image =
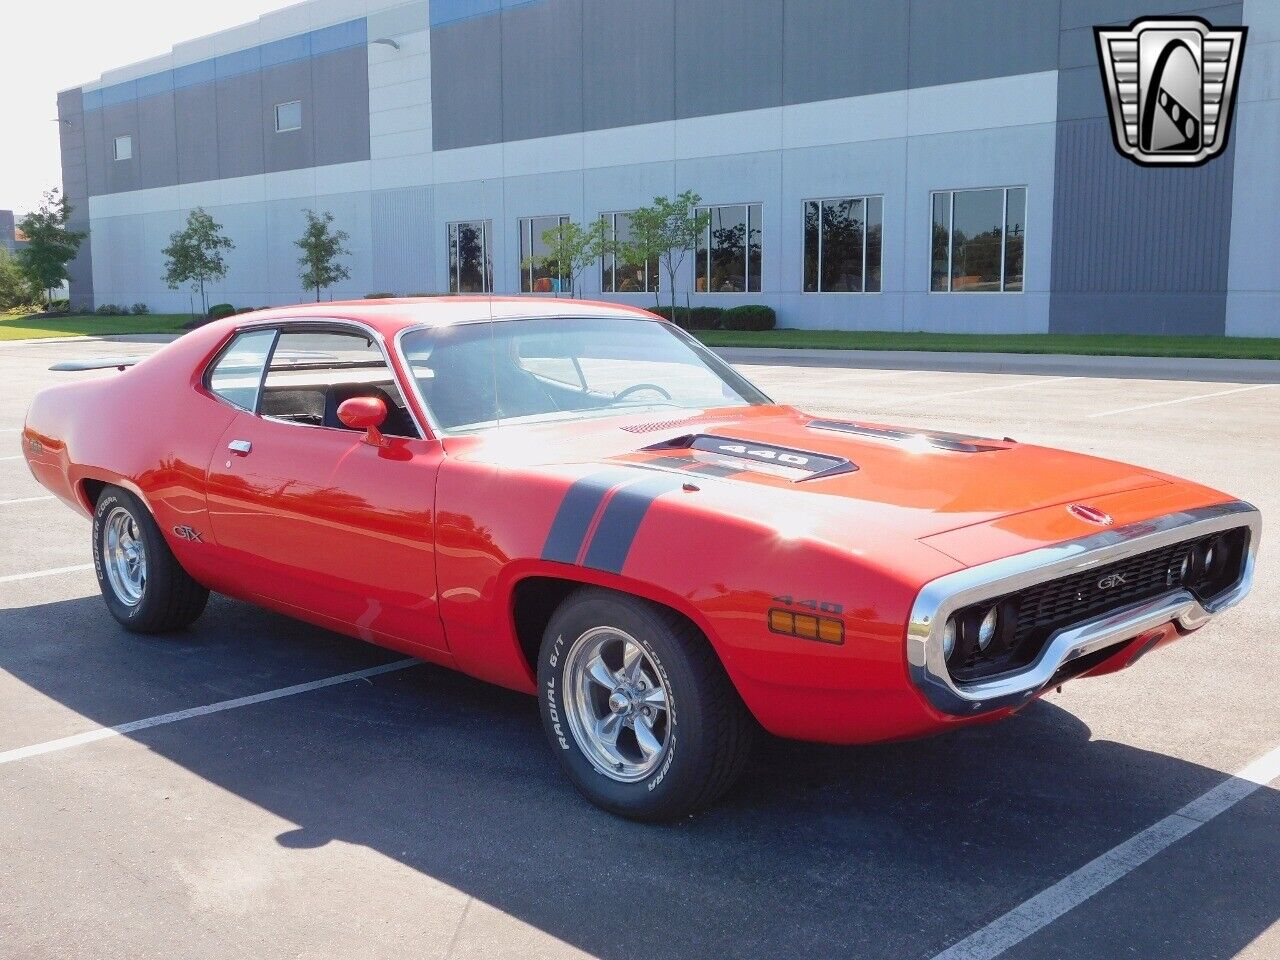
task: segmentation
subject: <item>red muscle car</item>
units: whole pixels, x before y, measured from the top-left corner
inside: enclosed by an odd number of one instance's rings
[[[1255,508],[1209,488],[1132,466],[1015,442],[815,416],[776,403],[675,326],[639,309],[566,299],[450,298],[295,306],[238,316],[197,329],[119,374],[44,390],[33,401],[20,442],[35,478],[93,521],[92,550],[106,607],[129,631],[175,631],[197,620],[212,589],[538,697],[547,737],[570,779],[594,803],[631,818],[670,819],[710,803],[735,781],[759,727],[782,737],[847,744],[913,737],[1007,715],[1065,680],[1114,671],[1203,624],[1247,594],[1261,527]]]

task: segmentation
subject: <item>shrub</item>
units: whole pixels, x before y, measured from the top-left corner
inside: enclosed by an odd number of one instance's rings
[[[133,304],[131,308],[132,315],[145,315],[150,313],[149,308],[147,304],[140,302]]]
[[[763,331],[773,329],[776,325],[776,312],[768,305],[746,304],[731,308],[725,311],[721,319],[721,328],[726,330],[749,331]]]
[[[66,313],[70,312],[70,301],[66,298],[52,300],[48,303],[47,308],[48,312],[53,313]]]
[[[720,328],[722,319],[726,311],[722,308],[717,306],[700,305],[691,308],[685,307],[677,307],[675,317],[675,323],[683,329],[690,330],[710,330]],[[657,307],[646,307],[649,311],[657,314],[667,319],[671,319],[671,309],[668,305]]]
[[[438,297],[455,295],[451,292],[442,293],[438,292],[415,292],[406,295],[409,297],[417,298],[430,297]]]
[[[364,299],[375,299],[394,298],[396,294],[389,292],[377,292],[373,293],[369,293],[364,296]]]
[[[248,307],[243,307],[235,309],[235,314],[245,314],[254,312],[255,308],[250,306]]]
[[[232,305],[228,303],[213,304],[209,309],[208,314],[209,319],[221,319],[225,317],[234,315],[237,309]]]
[[[123,307],[113,304],[102,304],[97,307],[95,314],[103,316],[118,316],[127,315],[128,311]]]

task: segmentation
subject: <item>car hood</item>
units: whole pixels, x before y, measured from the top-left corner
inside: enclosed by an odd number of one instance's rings
[[[1007,440],[994,440],[805,414],[791,407],[765,406],[669,415],[657,414],[568,423],[513,426],[447,442],[451,455],[494,461],[525,469],[577,467],[625,467],[681,473],[700,488],[736,491],[724,502],[745,503],[763,519],[785,512],[802,512],[839,519],[843,530],[863,523],[916,539],[1060,504],[1082,503],[1124,492],[1170,484],[1171,479],[1126,464]]]

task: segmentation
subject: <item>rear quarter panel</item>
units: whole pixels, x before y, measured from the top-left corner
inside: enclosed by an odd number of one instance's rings
[[[86,516],[92,516],[91,481],[115,484],[131,491],[148,505],[178,558],[198,580],[207,570],[200,549],[173,535],[173,526],[188,525],[207,532],[204,493],[205,474],[212,446],[234,415],[234,410],[196,389],[207,359],[213,355],[232,331],[229,325],[213,324],[183,337],[123,372],[107,372],[93,379],[48,388],[34,397],[23,431],[23,449],[34,477],[61,499]]]

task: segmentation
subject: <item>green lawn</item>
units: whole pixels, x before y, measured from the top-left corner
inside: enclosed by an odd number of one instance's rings
[[[187,314],[153,314],[138,316],[101,316],[94,314],[80,314],[34,319],[29,311],[0,312],[0,341],[24,339],[75,336],[95,336],[138,333],[180,333],[184,324],[190,322],[191,316]]]
[[[697,331],[695,335],[705,344],[715,347],[764,347],[779,348],[1014,353],[1250,359],[1280,359],[1280,338],[1257,338],[1194,336],[1070,335],[1004,335],[831,331],[781,329],[761,332]]]

